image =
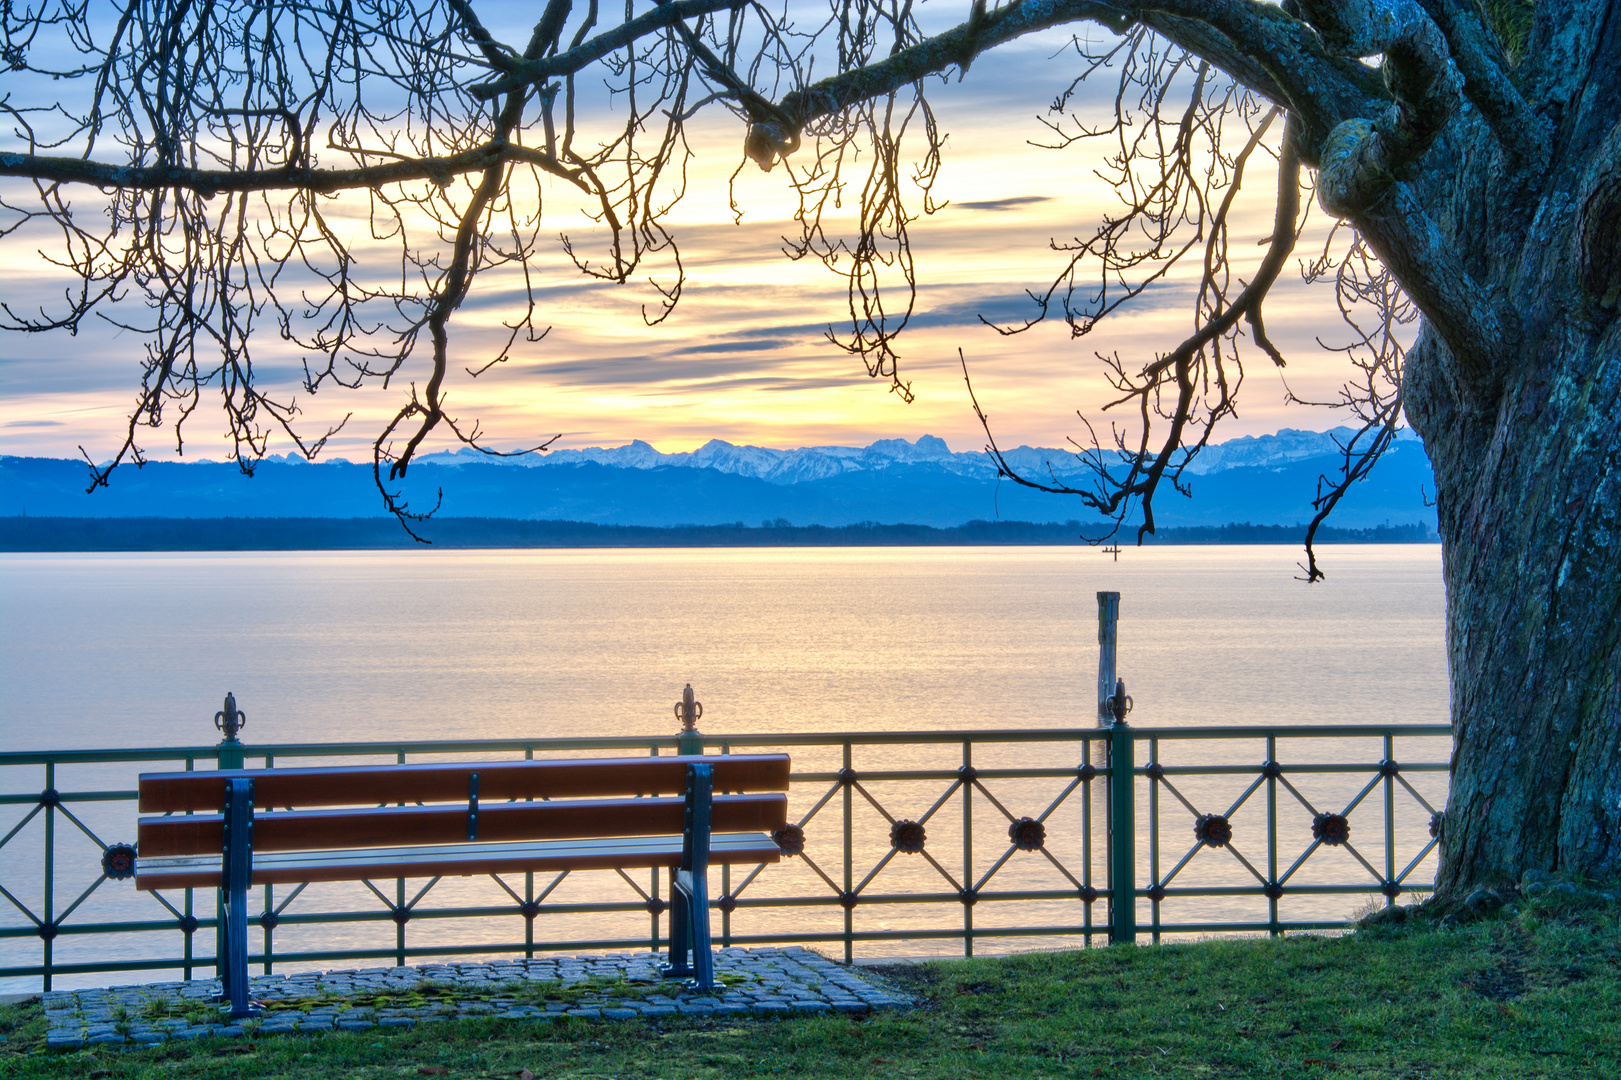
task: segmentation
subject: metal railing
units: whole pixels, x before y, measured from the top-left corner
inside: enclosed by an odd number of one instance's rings
[[[736,736],[706,741],[709,752],[789,750],[794,763],[783,863],[714,870],[721,944],[805,943],[840,946],[847,961],[863,946],[958,940],[965,955],[992,939],[1011,946],[1233,931],[1271,933],[1345,926],[1351,913],[1331,907],[1357,895],[1385,903],[1432,887],[1435,816],[1444,794],[1446,760],[1400,761],[1407,741],[1449,737],[1448,724],[1143,728],[1122,723],[1100,728]],[[139,894],[124,880],[119,839],[135,831],[133,771],[216,766],[274,768],[290,759],[453,760],[466,757],[657,754],[699,745],[690,724],[680,737],[298,744],[0,753],[0,807],[16,821],[2,820],[0,977],[35,979],[48,990],[55,976],[174,969],[187,979],[211,972],[217,951],[197,944],[198,931],[218,931],[218,890]],[[442,956],[662,947],[660,873],[638,880],[620,871],[593,871],[585,896],[565,897],[585,873],[482,882],[366,882],[312,910],[318,889],[263,886],[260,948],[250,959],[268,973],[277,965]],[[327,936],[300,948],[279,943],[311,926]],[[86,785],[66,789],[66,775],[87,772]],[[646,934],[625,921],[646,917]],[[579,933],[536,934],[549,926]]]

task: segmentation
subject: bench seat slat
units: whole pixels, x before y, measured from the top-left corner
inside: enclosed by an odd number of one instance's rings
[[[467,809],[466,805],[276,812],[255,815],[253,843],[256,860],[267,852],[455,843],[466,839]],[[677,798],[479,804],[477,839],[493,842],[608,836],[664,836],[683,830],[683,799]],[[223,819],[216,814],[141,819],[138,824],[138,849],[142,859],[220,852],[223,841]],[[712,828],[730,832],[779,830],[786,822],[786,795],[779,793],[715,796]]]
[[[444,876],[463,876],[532,871],[659,867],[675,867],[681,862],[682,836],[553,841],[505,844],[476,842],[422,847],[267,853],[253,857],[252,885]],[[138,857],[135,884],[141,890],[219,886],[221,863],[220,856],[188,855],[162,858]],[[759,833],[730,833],[711,835],[711,863],[743,864],[780,861],[781,851],[769,836]]]
[[[652,795],[679,795],[684,791],[688,764],[711,764],[716,792],[788,791],[790,766],[788,754],[683,756],[618,759],[584,759],[240,770],[142,774],[138,807],[140,813],[218,812],[223,808],[226,779],[250,776],[255,782],[256,808],[358,806],[398,803],[466,802],[470,775],[478,772],[480,800],[630,797]]]

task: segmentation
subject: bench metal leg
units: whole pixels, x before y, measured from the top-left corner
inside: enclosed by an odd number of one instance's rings
[[[223,992],[228,1000],[231,1020],[254,1015],[249,1003],[247,912],[247,892],[252,873],[253,783],[252,779],[229,779],[227,785],[224,818],[224,841],[222,857],[222,886],[226,902],[222,916],[225,923],[225,959],[222,969]]]
[[[683,870],[676,874],[676,888],[688,896],[688,924],[692,956],[690,968],[682,974],[690,974],[689,987],[705,991],[714,989],[712,946],[709,919],[706,874],[696,874]]]
[[[671,873],[670,890],[670,909],[668,963],[661,966],[661,971],[666,977],[687,978],[695,974],[689,962],[689,952],[692,948],[690,903],[686,893],[679,885],[681,870],[676,870]]]
[[[688,766],[682,866],[672,875],[671,888],[670,962],[662,967],[665,975],[672,977],[690,977],[689,986],[705,992],[714,988],[713,965],[707,885],[712,815],[712,765],[701,764]]]

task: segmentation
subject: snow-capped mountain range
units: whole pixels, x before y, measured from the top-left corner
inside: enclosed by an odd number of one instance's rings
[[[953,451],[941,438],[925,435],[913,441],[886,438],[865,447],[821,446],[784,450],[711,441],[691,452],[661,453],[646,442],[563,450],[504,459],[466,450],[422,457],[394,489],[415,508],[438,507],[439,516],[657,526],[780,523],[838,526],[867,522],[954,527],[971,521],[1096,522],[1082,500],[1030,490],[999,477],[991,459],[981,451]],[[247,478],[231,462],[150,463],[116,471],[109,486],[86,496],[85,464],[73,460],[0,457],[0,516],[99,518],[367,518],[385,514],[368,463],[268,458]],[[1336,474],[1346,431],[1321,433],[1285,430],[1273,435],[1240,438],[1207,448],[1188,471],[1189,499],[1166,485],[1155,502],[1156,521],[1162,526],[1293,525],[1310,519],[1319,476]],[[1335,512],[1335,524],[1353,529],[1436,520],[1425,494],[1435,486],[1420,442],[1407,434]],[[1004,454],[1010,465],[1031,478],[1053,476],[1088,489],[1093,478],[1085,463],[1066,450],[1019,447]]]
[[[926,463],[964,477],[995,478],[996,466],[984,451],[952,451],[944,440],[926,433],[913,442],[898,438],[879,440],[865,447],[817,446],[787,450],[731,443],[715,438],[693,451],[663,453],[641,439],[622,446],[561,449],[499,460],[469,449],[426,455],[419,460],[452,466],[499,461],[533,468],[588,463],[617,468],[646,470],[667,467],[706,469],[763,480],[776,485],[790,485],[852,473]],[[1339,444],[1353,435],[1352,429],[1342,428],[1323,433],[1284,428],[1274,435],[1242,437],[1208,447],[1189,465],[1189,475],[1202,475],[1239,467],[1274,468],[1311,458],[1337,454]],[[1008,464],[1029,476],[1083,476],[1089,471],[1073,450],[1021,446],[1003,452]],[[1402,431],[1398,441],[1418,441],[1410,431]]]

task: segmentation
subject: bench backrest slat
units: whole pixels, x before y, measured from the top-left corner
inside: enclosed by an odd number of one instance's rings
[[[466,807],[389,807],[375,809],[274,812],[255,815],[253,846],[257,852],[320,850],[466,842]],[[684,802],[678,798],[480,804],[477,837],[478,842],[671,835],[682,833]],[[138,846],[143,859],[216,853],[222,848],[223,822],[217,814],[142,819],[138,825]],[[715,797],[712,828],[724,832],[773,832],[786,823],[786,796],[779,792]]]
[[[787,791],[789,782],[789,756],[784,754],[426,764],[142,774],[139,787],[140,813],[219,812],[224,804],[225,780],[248,775],[254,780],[256,808],[349,806],[394,803],[467,802],[471,773],[479,774],[479,800],[483,803],[517,799],[564,798],[607,798],[627,796],[680,795],[685,789],[687,764],[704,763],[714,767],[714,790],[728,792]]]

